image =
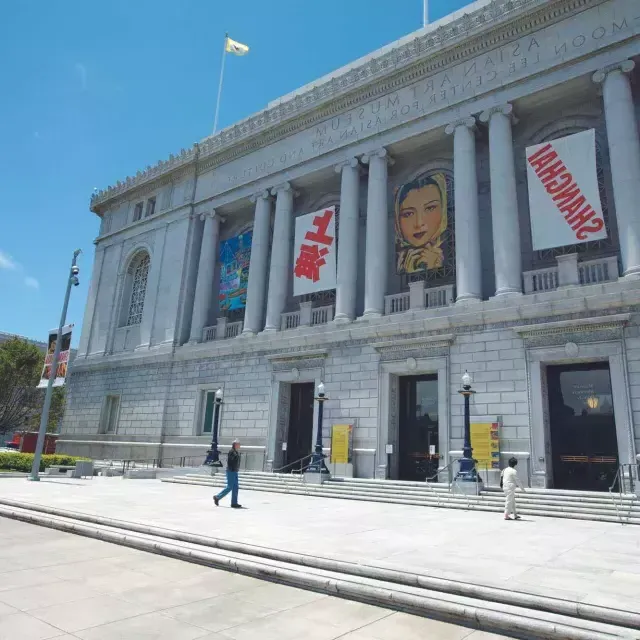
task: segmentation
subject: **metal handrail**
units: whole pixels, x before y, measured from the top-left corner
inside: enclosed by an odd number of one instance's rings
[[[283,473],[285,469],[292,467],[305,460],[309,460],[317,454],[311,453],[299,459],[285,465],[279,468],[272,469],[271,473]],[[301,464],[301,471],[304,471]],[[323,458],[327,457],[324,453]]]
[[[634,501],[629,499],[629,508],[625,516],[624,509],[623,496],[626,492],[624,486],[625,478],[629,479],[629,490],[630,494],[634,494],[635,488],[634,481],[640,480],[640,463],[630,463],[625,464],[619,464],[612,484],[609,488],[609,493],[612,499],[617,516],[621,524],[628,524],[633,506]],[[616,482],[618,486],[619,501],[614,497]],[[628,470],[628,474],[625,474],[625,470]]]

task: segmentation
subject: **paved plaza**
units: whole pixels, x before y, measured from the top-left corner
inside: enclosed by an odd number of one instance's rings
[[[425,640],[491,640],[500,636],[259,580],[11,520],[0,518],[0,640],[231,640],[292,640],[304,637],[313,640]]]
[[[640,612],[640,600],[635,596],[640,588],[640,529],[634,526],[528,516],[520,522],[504,522],[499,514],[331,499],[240,490],[240,501],[247,509],[231,510],[227,501],[218,509],[213,505],[211,488],[164,483],[154,480],[124,480],[120,478],[97,478],[93,480],[47,479],[35,484],[20,478],[0,480],[0,497],[116,518],[297,552],[387,567],[577,601]]]

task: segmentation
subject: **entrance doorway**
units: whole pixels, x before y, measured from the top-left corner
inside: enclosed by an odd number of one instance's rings
[[[437,480],[439,463],[438,396],[438,374],[415,376],[400,376],[399,383],[400,409],[399,416],[398,451],[398,476],[400,480],[414,481]]]
[[[291,384],[291,395],[289,413],[289,423],[287,437],[287,447],[284,457],[284,464],[288,465],[297,461],[311,453],[313,428],[314,406],[314,382],[300,383]],[[301,469],[299,464],[285,470],[290,471]]]
[[[614,482],[618,466],[618,449],[609,366],[608,361],[588,364],[549,366],[547,372],[549,403],[549,418],[553,487],[559,489],[598,491],[607,491]]]

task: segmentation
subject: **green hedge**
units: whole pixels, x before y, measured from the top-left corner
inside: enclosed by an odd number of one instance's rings
[[[2,452],[0,455],[0,469],[3,469],[22,472],[30,472],[32,467],[34,454],[15,452]],[[40,472],[44,471],[48,467],[58,465],[62,465],[66,466],[73,465],[80,460],[87,460],[87,458],[64,455],[42,455],[40,465]]]

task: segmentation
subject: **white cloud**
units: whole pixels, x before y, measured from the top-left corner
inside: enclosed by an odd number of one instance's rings
[[[85,91],[87,88],[87,70],[85,65],[77,61],[74,66],[75,70],[79,77],[80,82],[82,91]]]
[[[39,289],[39,282],[37,279],[30,276],[26,276],[24,279],[24,284],[28,287],[36,289]]]
[[[0,249],[0,269],[16,270],[18,267],[17,263],[7,254]]]

